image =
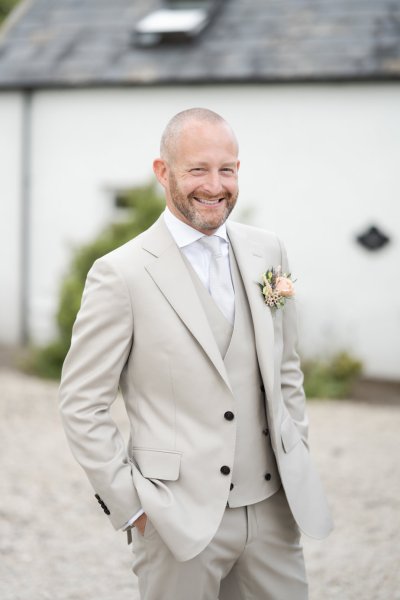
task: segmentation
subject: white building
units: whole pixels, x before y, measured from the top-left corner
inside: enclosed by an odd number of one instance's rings
[[[152,176],[151,163],[157,154],[160,134],[168,119],[178,111],[191,106],[206,106],[222,114],[235,128],[241,145],[241,192],[236,218],[249,209],[248,221],[276,232],[286,241],[298,292],[302,353],[306,356],[325,356],[343,348],[362,360],[367,375],[400,380],[400,280],[399,273],[400,205],[400,49],[393,19],[400,16],[400,2],[342,1],[328,4],[322,0],[301,2],[301,10],[291,2],[229,0],[222,3],[215,15],[207,12],[213,3],[197,2],[197,17],[211,22],[190,41],[190,22],[179,25],[183,30],[165,33],[165,21],[154,21],[152,33],[137,26],[142,18],[161,6],[163,2],[83,0],[79,2],[37,0],[24,3],[7,23],[0,39],[0,257],[0,344],[17,344],[27,337],[39,344],[52,338],[55,332],[54,318],[60,283],[71,259],[71,249],[91,238],[115,216],[115,191],[147,182]],[[355,239],[374,225],[390,240],[381,249],[368,250]]]

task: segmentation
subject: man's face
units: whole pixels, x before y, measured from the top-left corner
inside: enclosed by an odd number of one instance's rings
[[[163,175],[160,177],[155,166],[156,173],[166,192],[167,206],[175,216],[203,233],[210,235],[224,223],[235,205],[238,195],[238,174],[239,162],[237,156],[237,145],[231,130],[223,123],[216,124],[192,122],[187,124],[179,136],[176,146],[168,162],[160,161],[163,165]]]

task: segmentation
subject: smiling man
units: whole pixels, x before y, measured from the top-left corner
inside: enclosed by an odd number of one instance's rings
[[[225,222],[236,203],[238,192],[238,145],[233,132],[227,123],[218,116],[209,116],[207,121],[193,119],[188,129],[188,116],[186,112],[178,115],[173,119],[165,131],[161,141],[161,158],[154,161],[154,170],[158,179],[165,189],[167,206],[174,215],[191,227],[207,235],[213,232]]]
[[[327,535],[332,525],[322,487],[310,459],[307,443],[308,428],[301,372],[296,347],[296,320],[292,283],[284,274],[289,271],[284,247],[276,234],[226,221],[238,198],[238,145],[232,129],[222,117],[207,109],[189,109],[172,118],[162,136],[160,157],[154,161],[154,173],[166,192],[166,211],[150,229],[118,249],[95,262],[89,274],[64,367],[60,393],[62,418],[71,448],[88,475],[99,502],[115,528],[133,532],[134,571],[138,575],[141,600],[306,600],[307,584],[299,530],[318,539]],[[108,412],[120,386],[130,424],[131,435],[127,448]]]

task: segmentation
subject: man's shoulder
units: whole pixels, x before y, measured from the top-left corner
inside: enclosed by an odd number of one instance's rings
[[[115,267],[133,259],[139,253],[141,248],[141,244],[140,240],[142,233],[118,247],[100,257],[97,261],[103,262]]]
[[[281,245],[281,240],[275,232],[262,228],[254,226],[233,221],[228,221],[228,231],[240,236],[249,241],[252,241],[258,243],[271,243]]]
[[[135,266],[142,265],[144,260],[148,255],[143,248],[143,243],[149,231],[151,231],[154,225],[120,246],[105,254],[94,262],[98,265],[100,264],[107,265],[112,269],[122,273],[127,270],[131,271],[134,270]]]

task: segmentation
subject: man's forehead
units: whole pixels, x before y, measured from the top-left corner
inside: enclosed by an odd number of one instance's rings
[[[232,162],[237,160],[238,152],[238,144],[235,136],[230,126],[223,119],[210,121],[197,119],[194,117],[188,119],[172,132],[167,139],[164,147],[167,152],[170,161],[175,162],[177,161],[186,163],[192,159],[197,161],[202,160],[207,161],[211,154],[219,152],[225,156],[219,158],[220,161]]]

